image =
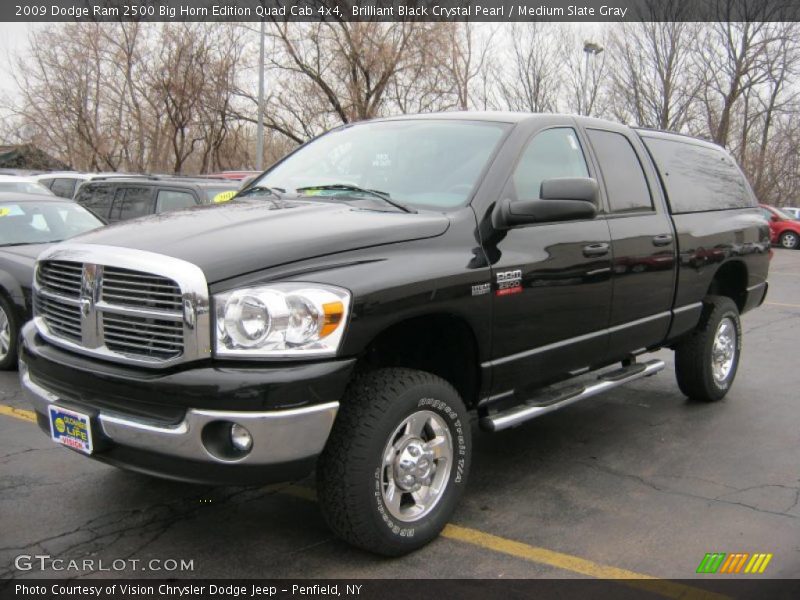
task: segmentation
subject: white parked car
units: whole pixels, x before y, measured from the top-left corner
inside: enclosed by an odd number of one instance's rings
[[[29,194],[37,194],[54,195],[52,191],[32,177],[22,177],[11,175],[0,175],[0,192],[13,192]]]
[[[782,211],[792,217],[796,220],[800,220],[800,207],[780,207],[781,211]]]
[[[66,198],[73,198],[75,191],[80,184],[91,179],[96,176],[96,174],[64,171],[66,172],[49,172],[31,177],[51,191],[55,195]]]

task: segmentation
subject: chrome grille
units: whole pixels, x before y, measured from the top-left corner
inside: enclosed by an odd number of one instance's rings
[[[79,244],[65,244],[46,252],[38,261],[34,286],[34,321],[41,335],[53,343],[80,352],[119,362],[143,364],[147,366],[162,366],[210,356],[210,330],[208,292],[202,271],[190,263],[169,257],[129,249]]]
[[[55,292],[76,298],[80,296],[82,273],[82,264],[73,262],[61,261],[47,261],[39,264],[37,277],[40,284]]]
[[[172,358],[181,355],[183,348],[183,328],[180,322],[151,319],[104,313],[102,317],[103,321],[103,337],[108,348],[116,352],[123,353],[143,354],[154,358],[163,359]]]
[[[129,306],[138,306],[163,310],[180,311],[182,307],[180,287],[175,282],[163,277],[114,267],[105,267],[103,271],[101,298],[108,303]]]
[[[81,315],[79,307],[39,294],[35,300],[35,307],[36,313],[44,317],[52,331],[62,337],[76,341],[81,341]]]

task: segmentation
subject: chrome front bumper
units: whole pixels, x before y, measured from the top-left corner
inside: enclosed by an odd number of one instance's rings
[[[189,409],[180,424],[168,426],[116,413],[100,411],[95,421],[104,437],[119,445],[168,456],[220,465],[229,464],[257,466],[275,465],[314,457],[320,454],[327,440],[338,410],[338,401],[295,409],[263,412],[238,412]],[[210,452],[203,440],[203,430],[208,425],[219,421],[239,424],[247,428],[253,437],[252,450],[244,456],[233,458],[223,458]],[[24,363],[20,361],[20,378],[24,393],[38,414],[47,415],[49,405],[63,403],[61,398],[32,380]]]

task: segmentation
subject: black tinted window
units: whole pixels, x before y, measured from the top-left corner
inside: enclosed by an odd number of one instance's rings
[[[524,150],[513,176],[514,187],[518,198],[529,200],[540,198],[541,182],[546,179],[569,177],[588,177],[588,171],[583,153],[575,131],[570,128],[556,128],[543,131],[535,136]]]
[[[113,211],[112,220],[126,220],[148,215],[152,213],[152,189],[148,187],[128,187],[119,189]]]
[[[111,208],[113,197],[113,186],[104,184],[83,184],[79,190],[76,199],[79,203],[103,218],[107,219]]]
[[[50,187],[51,191],[58,196],[66,198],[72,198],[73,196],[77,180],[73,178],[56,178]]]
[[[622,134],[606,131],[589,129],[588,136],[597,156],[609,201],[611,212],[620,212],[640,210],[651,210],[653,205],[649,187],[640,162],[629,140]]]
[[[196,204],[194,197],[191,193],[171,190],[159,190],[157,197],[156,212],[160,213],[162,212],[195,206]]]
[[[643,137],[644,141],[654,160],[662,177],[672,212],[679,213],[752,207],[756,205],[754,198],[750,195],[746,181],[732,158],[720,148],[709,147],[682,141]]]

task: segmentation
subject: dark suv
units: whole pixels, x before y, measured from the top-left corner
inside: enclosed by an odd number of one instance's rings
[[[220,180],[216,181],[152,177],[95,179],[80,186],[75,196],[76,201],[110,223],[199,205],[225,202],[231,199],[237,190],[236,182]]]

